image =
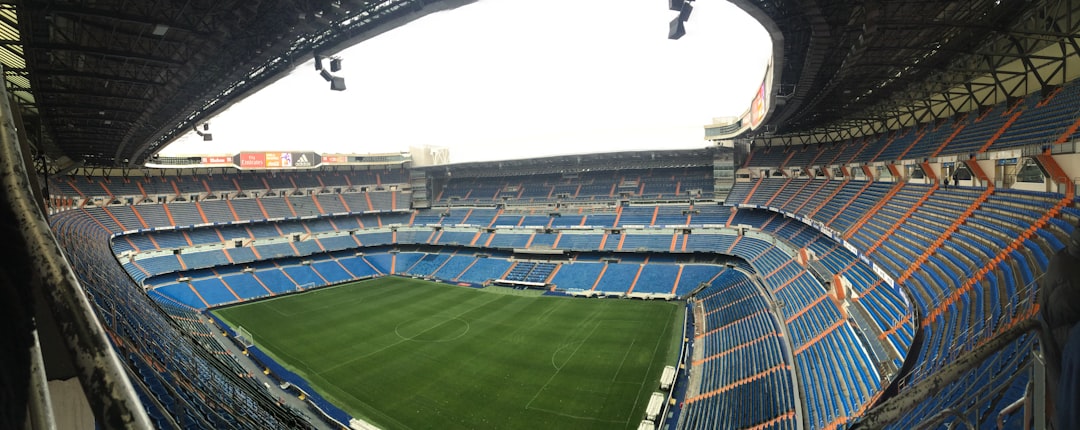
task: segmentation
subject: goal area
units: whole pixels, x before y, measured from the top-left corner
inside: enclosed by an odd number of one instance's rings
[[[238,326],[235,331],[236,333],[236,338],[245,348],[249,348],[254,346],[254,341],[251,333],[242,326]]]

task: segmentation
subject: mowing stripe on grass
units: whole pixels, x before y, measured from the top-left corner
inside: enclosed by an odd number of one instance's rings
[[[675,302],[487,294],[479,290],[404,278],[388,277],[215,310],[228,324],[245,326],[265,352],[308,381],[322,396],[352,415],[389,429],[428,428],[455,429],[488,428],[634,429],[639,423],[651,392],[656,391],[662,367],[676,362],[684,304]]]

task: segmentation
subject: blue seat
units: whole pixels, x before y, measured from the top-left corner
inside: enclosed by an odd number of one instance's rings
[[[1011,251],[1010,256],[1016,261],[1021,263],[1016,265],[1018,266],[1024,285],[1031,285],[1035,280],[1029,263],[1019,251]],[[1016,287],[1010,288],[1010,296],[1015,296]]]
[[[1047,256],[1043,251],[1041,247],[1038,246],[1029,239],[1025,239],[1024,242],[1025,247],[1031,252],[1035,259],[1039,269],[1042,272],[1046,270],[1049,264],[1049,260]]]

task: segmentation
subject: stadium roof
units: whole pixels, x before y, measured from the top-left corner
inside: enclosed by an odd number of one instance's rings
[[[776,107],[764,128],[755,133],[769,141],[787,144],[829,142],[910,126],[987,106],[1067,81],[1064,63],[1078,55],[1077,35],[1080,31],[1080,4],[1071,1],[981,0],[955,1],[877,1],[855,2],[840,0],[794,1],[780,0],[732,0],[736,4],[763,22],[770,33],[783,35],[782,57],[777,59],[778,68],[774,102]]]
[[[26,136],[37,151],[40,170],[54,172],[74,163],[103,167],[138,167],[165,144],[241,98],[285,75],[292,67],[319,52],[329,53],[430,12],[464,5],[472,0],[360,0],[264,1],[168,0],[145,1],[0,0],[0,58],[9,90],[20,105]],[[775,108],[764,130],[786,142],[837,140],[943,117],[1026,91],[1031,73],[1043,88],[1063,80],[1063,59],[1076,54],[1080,20],[1075,2],[1010,0],[851,2],[844,0],[734,0],[783,41],[775,89]]]
[[[71,0],[32,1],[0,1],[0,37],[5,38],[0,54],[9,91],[17,96],[32,146],[51,160],[71,159],[92,166],[113,167],[141,165],[158,148],[221,109],[284,75],[295,65],[312,58],[315,53],[326,56],[358,40],[438,10],[459,6],[473,0],[391,0],[373,1],[351,0],[224,0],[85,1]],[[64,166],[50,166],[51,172]]]

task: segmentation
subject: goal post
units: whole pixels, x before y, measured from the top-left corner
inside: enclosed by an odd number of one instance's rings
[[[249,348],[254,346],[254,341],[252,336],[250,332],[241,326],[236,328],[236,338],[245,348]]]

